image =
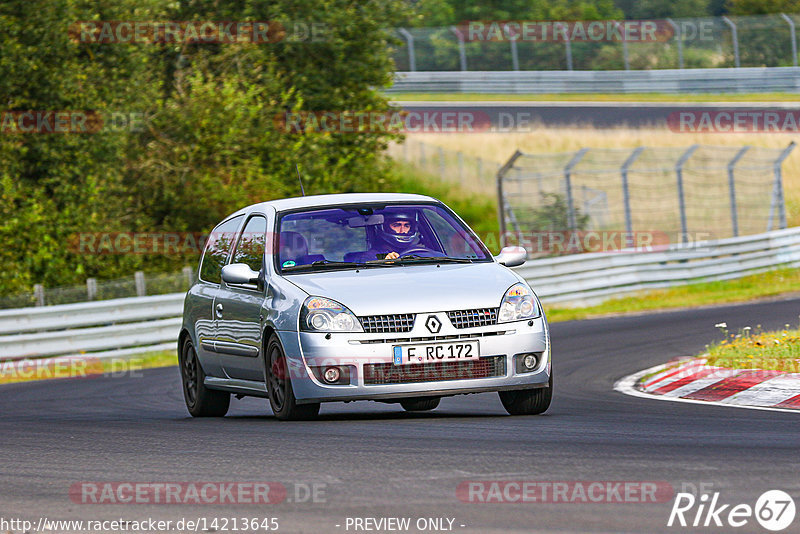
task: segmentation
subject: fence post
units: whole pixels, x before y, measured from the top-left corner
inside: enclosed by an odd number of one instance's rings
[[[686,162],[699,147],[699,145],[692,145],[680,158],[675,166],[677,182],[681,227],[682,236],[680,240],[684,243],[688,243],[688,229],[687,225],[685,201],[683,182],[683,167]]]
[[[621,167],[621,173],[623,193],[623,197],[626,232],[628,236],[626,238],[626,246],[631,246],[633,237],[632,216],[631,211],[629,191],[628,173],[629,169],[644,149],[644,147],[637,147],[626,160]]]
[[[86,282],[87,288],[87,296],[89,301],[94,300],[97,296],[97,282],[95,278],[87,278]]]
[[[767,231],[771,231],[773,226],[773,219],[774,213],[777,209],[779,221],[779,228],[783,229],[787,227],[787,223],[785,209],[785,200],[783,192],[782,177],[782,165],[784,161],[795,147],[796,144],[793,140],[779,156],[774,163],[774,174],[775,178],[772,199],[768,221]]]
[[[728,172],[729,189],[731,216],[733,235],[735,237],[739,236],[737,205],[735,189],[735,184],[734,167],[743,156],[749,150],[750,146],[743,146],[728,164],[727,168]]]
[[[671,18],[666,18],[666,20],[671,26],[675,32],[676,39],[678,52],[678,57],[679,69],[684,69],[683,46],[682,31],[679,25],[674,22]]]
[[[412,72],[416,71],[415,51],[414,46],[414,40],[413,36],[409,31],[404,28],[399,28],[399,32],[406,40],[408,50],[409,62],[409,68]]]
[[[793,20],[787,15],[784,12],[779,15],[789,24],[791,33],[791,43],[793,62],[793,66],[797,67],[798,65],[797,42],[795,28],[795,24]]]
[[[740,57],[739,52],[738,33],[736,24],[730,19],[726,16],[722,16],[722,20],[731,28],[734,54],[735,63],[735,67],[738,68],[740,67]]]
[[[522,154],[518,149],[503,166],[497,171],[496,180],[498,200],[498,216],[500,236],[499,241],[502,249],[505,245],[505,235],[506,231],[505,214],[505,198],[503,188],[503,180],[505,175],[513,166],[516,161]]]
[[[509,37],[510,46],[512,63],[512,69],[515,71],[519,71],[519,61],[518,54],[517,41],[518,35],[511,36],[508,28],[508,24],[504,25],[505,32]]]
[[[624,34],[624,29],[621,33],[622,37],[622,45],[623,53],[624,67],[626,71],[630,70],[628,44]],[[618,30],[620,27],[620,22],[614,22],[615,26]]]
[[[571,42],[569,33],[569,29],[564,24],[559,22],[555,26],[556,28],[560,27],[564,29],[565,41],[565,49],[567,66],[567,70],[572,71],[573,69],[573,62],[572,57]]]
[[[45,301],[44,286],[41,284],[35,284],[33,289],[35,304],[35,306],[40,307],[45,305]]]
[[[146,290],[145,277],[143,271],[136,271],[134,277],[137,296],[141,297],[146,295]]]
[[[467,65],[465,45],[463,33],[455,26],[451,26],[450,29],[456,36],[458,40],[459,51],[459,55],[461,71],[467,71]]]
[[[574,168],[589,150],[587,147],[579,150],[569,163],[565,166],[564,171],[567,206],[567,219],[569,230],[575,230],[577,225],[575,215],[573,193],[572,195],[571,175]]]
[[[186,266],[182,269],[182,270],[187,283],[187,287],[191,287],[193,285],[194,281],[194,275],[192,267]]]

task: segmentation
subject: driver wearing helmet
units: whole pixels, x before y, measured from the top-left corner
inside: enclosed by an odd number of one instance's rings
[[[409,214],[400,212],[400,213],[385,214],[383,224],[378,227],[377,231],[377,235],[382,242],[383,248],[386,252],[382,259],[390,260],[399,258],[404,251],[417,247],[420,242],[421,238],[417,228],[417,222],[414,217]]]

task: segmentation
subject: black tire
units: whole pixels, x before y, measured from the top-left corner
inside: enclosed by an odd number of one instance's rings
[[[511,415],[535,415],[543,413],[549,408],[552,399],[553,383],[552,369],[551,372],[548,387],[521,390],[503,391],[499,392],[499,396],[502,403],[507,412]]]
[[[210,389],[203,384],[206,376],[199,361],[191,338],[187,336],[183,344],[179,357],[179,363],[182,381],[184,397],[188,411],[194,417],[222,417],[226,415],[230,405],[230,394],[222,391]]]
[[[265,353],[265,371],[268,395],[271,408],[277,419],[282,420],[306,420],[315,418],[318,414],[320,409],[320,403],[298,404],[294,395],[291,383],[291,379],[285,355],[277,335],[272,334],[268,341]]]
[[[440,404],[440,397],[420,397],[418,398],[410,398],[401,400],[400,403],[404,410],[412,412],[421,411],[427,411],[435,409]]]

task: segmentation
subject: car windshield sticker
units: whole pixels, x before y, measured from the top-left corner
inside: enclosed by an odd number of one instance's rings
[[[291,267],[296,265],[296,262],[291,260],[289,260],[284,262],[283,261],[282,267]]]

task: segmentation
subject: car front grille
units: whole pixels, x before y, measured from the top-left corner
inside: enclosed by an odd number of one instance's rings
[[[382,315],[366,316],[358,317],[366,333],[402,333],[409,332],[413,329],[415,317],[415,314],[397,314],[393,315]]]
[[[420,364],[396,365],[389,363],[368,364],[364,365],[364,385],[400,384],[426,382],[435,382],[455,380],[478,379],[501,376],[505,376],[506,372],[505,356],[491,356],[478,359],[458,362],[443,362]]]
[[[459,329],[495,325],[497,321],[498,308],[483,308],[481,309],[463,310],[447,312],[447,315],[454,327]]]

